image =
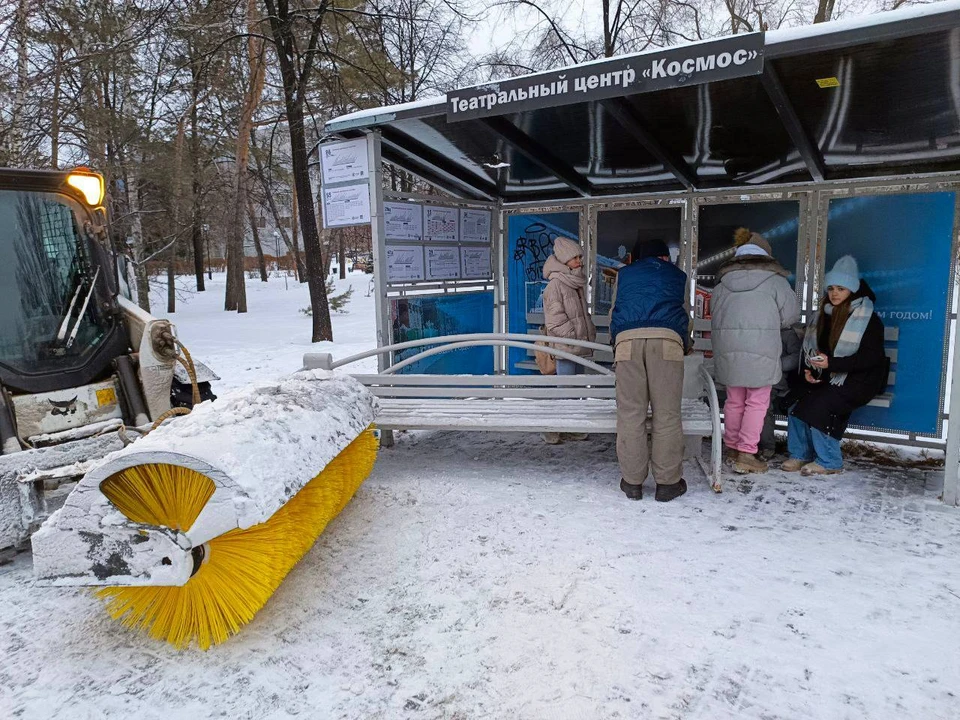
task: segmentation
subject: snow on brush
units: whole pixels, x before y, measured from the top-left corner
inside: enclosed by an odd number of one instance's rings
[[[367,719],[580,718],[772,719],[953,718],[960,716],[960,562],[960,515],[936,502],[937,472],[853,462],[842,476],[812,479],[775,472],[750,478],[726,477],[724,494],[713,493],[693,463],[684,468],[691,490],[675,503],[654,503],[650,485],[642,502],[628,502],[619,490],[613,437],[547,446],[534,434],[400,433],[396,447],[382,450],[373,473],[262,610],[238,636],[209,651],[178,651],[113,623],[88,593],[33,585],[29,553],[0,568],[0,718],[348,718]],[[281,375],[305,340],[288,313],[297,304],[283,300],[282,285],[252,295],[249,317],[239,321],[206,310],[200,295],[183,302],[176,320],[189,347],[236,388],[251,375]],[[334,324],[354,323],[366,336],[338,332],[335,356],[372,341],[373,310],[356,292],[348,313]],[[251,342],[242,359],[230,356],[228,323]]]

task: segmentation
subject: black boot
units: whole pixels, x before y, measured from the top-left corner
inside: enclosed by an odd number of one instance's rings
[[[642,485],[636,485],[628,483],[622,478],[620,482],[620,488],[626,495],[628,499],[634,500],[638,500],[642,499]]]
[[[672,484],[657,484],[655,496],[655,500],[659,502],[668,502],[684,494],[687,490],[687,485],[684,479],[681,478],[678,483]]]

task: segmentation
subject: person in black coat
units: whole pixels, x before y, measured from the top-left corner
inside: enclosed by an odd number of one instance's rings
[[[803,354],[803,382],[799,390],[799,399],[790,412],[788,419],[788,449],[790,457],[781,468],[788,472],[802,471],[806,475],[841,473],[843,466],[840,444],[852,412],[870,402],[886,385],[889,366],[884,350],[884,326],[874,310],[875,295],[867,283],[861,279],[855,259],[845,255],[824,278],[827,290],[815,322],[807,330]]]

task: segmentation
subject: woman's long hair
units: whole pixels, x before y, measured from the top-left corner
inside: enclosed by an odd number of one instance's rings
[[[827,340],[829,347],[819,349],[833,355],[838,341],[851,312],[851,301],[854,297],[852,293],[844,302],[834,307],[830,316],[830,331]],[[825,293],[820,306],[817,321],[817,337],[818,343],[822,342],[828,317],[824,309],[830,304],[829,295]]]

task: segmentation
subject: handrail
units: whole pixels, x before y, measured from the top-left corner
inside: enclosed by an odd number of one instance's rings
[[[439,347],[435,347],[416,354],[385,369],[382,374],[392,374],[412,364],[431,356],[463,348],[479,346],[498,346],[515,347],[523,349],[532,349],[575,362],[593,370],[601,375],[615,375],[610,370],[580,356],[548,346],[537,346],[532,343],[509,340],[477,340],[446,343]],[[338,367],[335,363],[334,368]]]
[[[716,492],[722,492],[720,469],[722,465],[722,453],[720,439],[722,435],[719,408],[719,401],[715,381],[702,363],[698,368],[708,394],[708,400],[711,410],[712,437],[711,442],[711,464],[713,471],[713,476],[711,480],[711,487]]]
[[[428,338],[383,346],[348,357],[333,363],[330,369],[336,369],[360,360],[390,352],[416,347],[432,345],[440,345],[453,342],[487,340],[516,340],[528,342],[540,341],[553,342],[573,346],[584,347],[597,351],[610,352],[610,346],[593,342],[559,337],[517,333],[474,333],[470,334],[451,335]],[[499,345],[497,341],[480,344]]]

